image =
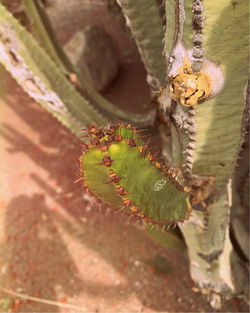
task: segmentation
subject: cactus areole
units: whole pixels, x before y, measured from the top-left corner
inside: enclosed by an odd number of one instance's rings
[[[110,125],[107,129],[92,124],[87,131],[89,139],[88,147],[84,144],[82,157],[80,157],[81,169],[85,186],[91,194],[102,202],[117,211],[122,211],[146,222],[151,222],[159,224],[170,224],[182,221],[189,217],[191,208],[189,204],[188,195],[175,170],[164,166],[152,156],[142,138],[136,129],[129,124],[120,123],[116,125]]]
[[[211,87],[210,77],[204,72],[193,73],[191,66],[187,63],[178,69],[178,73],[174,76],[170,77],[170,94],[175,101],[179,100],[182,105],[188,107],[197,105],[198,102],[200,102],[208,97],[210,93]]]

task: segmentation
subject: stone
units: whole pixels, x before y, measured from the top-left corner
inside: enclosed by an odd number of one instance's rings
[[[75,33],[75,35],[68,41],[64,47],[65,51],[69,58],[76,68],[81,76],[87,80],[97,91],[102,91],[107,87],[118,74],[119,64],[118,55],[116,45],[111,36],[106,32],[104,28],[98,25],[89,25],[82,30]]]

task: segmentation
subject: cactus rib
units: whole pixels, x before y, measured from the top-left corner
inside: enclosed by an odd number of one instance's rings
[[[198,127],[196,145],[193,151],[193,174],[208,175],[216,175],[216,187],[218,192],[222,192],[226,185],[231,173],[232,164],[237,154],[237,150],[240,142],[241,134],[240,126],[244,108],[243,90],[248,77],[248,21],[248,3],[244,1],[239,1],[237,5],[237,9],[234,10],[231,4],[225,1],[217,2],[204,0],[204,12],[206,23],[203,33],[203,46],[206,58],[208,58],[219,64],[222,69],[225,79],[223,88],[217,96],[208,100],[197,106],[196,121]],[[189,0],[185,2],[186,19],[184,26],[184,45],[188,48],[192,48],[192,1]],[[237,36],[240,32],[241,37]]]
[[[169,61],[169,56],[174,45],[173,46],[175,35],[175,8],[173,4],[172,0],[165,0],[166,23],[165,29],[164,42],[164,52],[166,60]]]
[[[30,0],[23,0],[24,10],[29,17],[32,18],[31,25],[33,31],[40,44],[44,49],[51,57],[56,64],[60,67],[63,73],[73,72],[74,68],[64,52],[53,30],[52,26],[40,0],[28,1]]]
[[[157,5],[157,1],[153,0],[144,1],[138,0],[139,1],[129,0],[117,0],[126,18],[128,25],[131,29],[139,50],[146,69],[148,74],[148,82],[153,90],[159,90],[165,83],[165,71],[166,65],[162,54],[163,48],[162,37],[163,39],[163,26]]]

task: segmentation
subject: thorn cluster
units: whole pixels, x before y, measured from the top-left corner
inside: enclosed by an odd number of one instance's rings
[[[120,177],[112,170],[110,170],[109,173],[109,179],[106,183],[105,181],[104,184],[114,183],[118,183],[120,180],[124,178],[125,177]]]
[[[188,141],[189,141],[186,147],[186,155],[185,174],[187,177],[188,179],[192,173],[193,161],[194,163],[193,155],[193,151],[195,147],[196,138],[197,126],[195,119],[196,111],[197,110],[193,107],[190,107],[188,111],[188,114],[189,116],[187,120],[188,126],[187,131]]]
[[[194,0],[193,5],[193,17],[192,22],[195,33],[193,37],[193,43],[194,45],[192,55],[194,59],[193,63],[192,64],[192,69],[195,74],[201,70],[204,55],[204,51],[202,47],[203,38],[202,31],[203,27],[204,29],[204,21],[203,12],[204,8],[203,5],[202,0]]]

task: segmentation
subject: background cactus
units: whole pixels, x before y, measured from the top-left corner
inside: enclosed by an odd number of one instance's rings
[[[82,164],[85,182],[93,193],[105,203],[119,209],[123,208],[125,200],[131,209],[126,208],[127,213],[143,217],[146,222],[175,222],[187,217],[189,210],[187,195],[179,190],[184,187],[173,179],[173,173],[169,170],[171,162],[177,173],[177,180],[181,180],[188,191],[192,208],[191,217],[180,226],[189,250],[191,275],[196,284],[195,289],[207,293],[213,306],[220,307],[220,296],[231,297],[238,295],[248,297],[248,278],[246,243],[240,240],[239,229],[246,237],[247,229],[242,221],[249,211],[246,204],[249,171],[247,159],[249,110],[248,103],[248,60],[247,37],[248,5],[246,1],[200,1],[166,0],[159,9],[158,1],[150,0],[131,1],[127,0],[118,0],[137,44],[148,75],[148,82],[152,91],[152,101],[158,100],[158,115],[161,121],[159,129],[163,139],[163,153],[165,157],[165,168],[162,173],[155,165],[150,163],[151,155],[148,151],[139,152],[137,148],[144,145],[134,128],[130,129],[126,126],[120,126],[111,134],[103,132],[101,138],[90,133],[90,141],[84,149]],[[156,115],[156,110],[143,115],[137,115],[122,111],[106,100],[91,87],[76,71],[59,46],[40,0],[30,1],[23,0],[25,13],[33,19],[31,27],[36,39],[0,4],[0,60],[25,91],[78,136],[82,127],[94,122],[114,121],[115,116],[134,125],[151,125]],[[143,201],[146,186],[149,198],[154,199],[155,191],[147,185],[148,181],[137,168],[147,166],[149,175],[154,177],[154,181],[166,179],[161,198],[157,198],[152,206]],[[121,138],[102,149],[101,143],[107,141],[113,134]],[[233,247],[229,234],[230,214],[233,235],[238,245]],[[133,195],[133,176],[138,177],[138,191]],[[135,158],[140,165],[130,172],[130,166],[135,165]],[[115,176],[129,178],[115,182]],[[237,253],[237,249],[243,251],[244,259]],[[94,183],[101,183],[97,193]],[[122,192],[127,193],[126,200],[118,191]],[[111,162],[110,166],[98,165],[107,162]],[[101,182],[100,175],[106,179]],[[123,150],[123,155],[116,150]]]

